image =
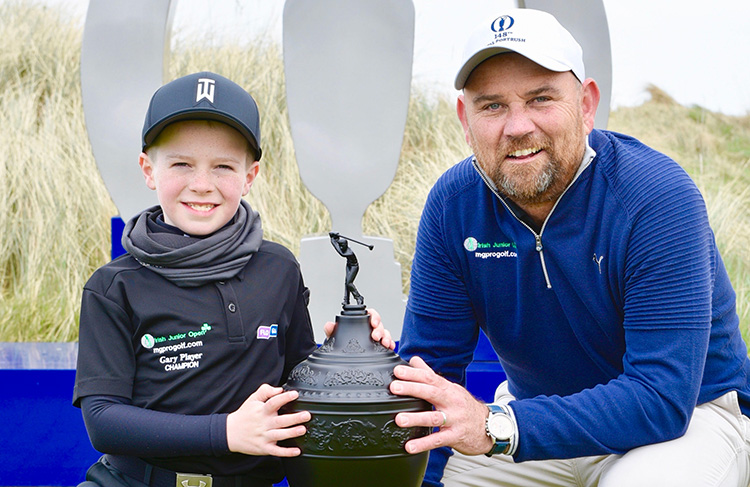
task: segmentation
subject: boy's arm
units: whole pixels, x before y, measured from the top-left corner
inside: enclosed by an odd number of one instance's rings
[[[95,449],[105,453],[149,457],[166,457],[204,455],[218,456],[229,453],[226,431],[226,422],[227,414],[195,415],[186,415],[149,410],[132,405],[130,400],[122,397],[98,395],[81,398],[82,413],[91,442]]]
[[[309,356],[316,348],[316,343],[314,337],[308,306],[310,295],[309,289],[305,286],[301,276],[300,276],[294,304],[290,321],[286,336],[285,365],[281,383],[286,382],[289,374],[294,367]]]

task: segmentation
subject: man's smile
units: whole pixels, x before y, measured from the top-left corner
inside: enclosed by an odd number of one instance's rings
[[[508,158],[519,160],[523,160],[531,157],[542,151],[541,147],[534,147],[532,148],[522,149],[514,151],[508,154]]]

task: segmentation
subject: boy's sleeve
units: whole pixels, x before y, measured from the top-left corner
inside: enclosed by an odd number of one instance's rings
[[[128,455],[142,457],[169,457],[203,455],[217,456],[229,453],[226,434],[226,414],[198,415],[184,415],[148,410],[131,405],[129,400],[120,397],[106,396],[86,396],[80,400],[84,420],[92,445],[99,451],[111,454]]]
[[[310,293],[309,289],[305,286],[301,274],[294,301],[291,321],[287,332],[286,341],[285,365],[282,379],[282,383],[285,383],[291,370],[298,364],[304,360],[316,349],[316,345],[310,317],[308,307]]]
[[[117,303],[87,285],[83,291],[80,319],[79,346],[73,402],[79,408],[81,398],[90,395],[105,395],[131,398],[135,371],[135,358],[130,320],[126,311]]]

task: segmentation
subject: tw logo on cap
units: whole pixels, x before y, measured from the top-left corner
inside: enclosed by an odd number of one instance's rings
[[[198,80],[196,98],[196,103],[203,99],[207,99],[212,105],[214,102],[215,84],[215,80],[208,78],[200,78]]]

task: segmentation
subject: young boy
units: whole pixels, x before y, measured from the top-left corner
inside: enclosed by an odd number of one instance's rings
[[[280,245],[262,239],[261,217],[243,200],[258,173],[261,155],[259,117],[255,101],[244,89],[222,76],[207,72],[184,76],[156,90],[147,111],[139,163],[148,187],[157,192],[159,205],[148,209],[127,222],[122,243],[128,253],[98,269],[84,287],[80,321],[80,339],[74,405],[81,407],[92,445],[107,454],[88,471],[87,479],[102,484],[169,486],[184,485],[269,487],[284,477],[278,457],[300,455],[299,449],[278,447],[279,440],[304,435],[308,411],[279,416],[279,407],[297,398],[297,393],[280,389],[292,368],[316,349],[307,306],[309,294],[292,253]],[[392,339],[375,318],[373,338],[392,348]]]

